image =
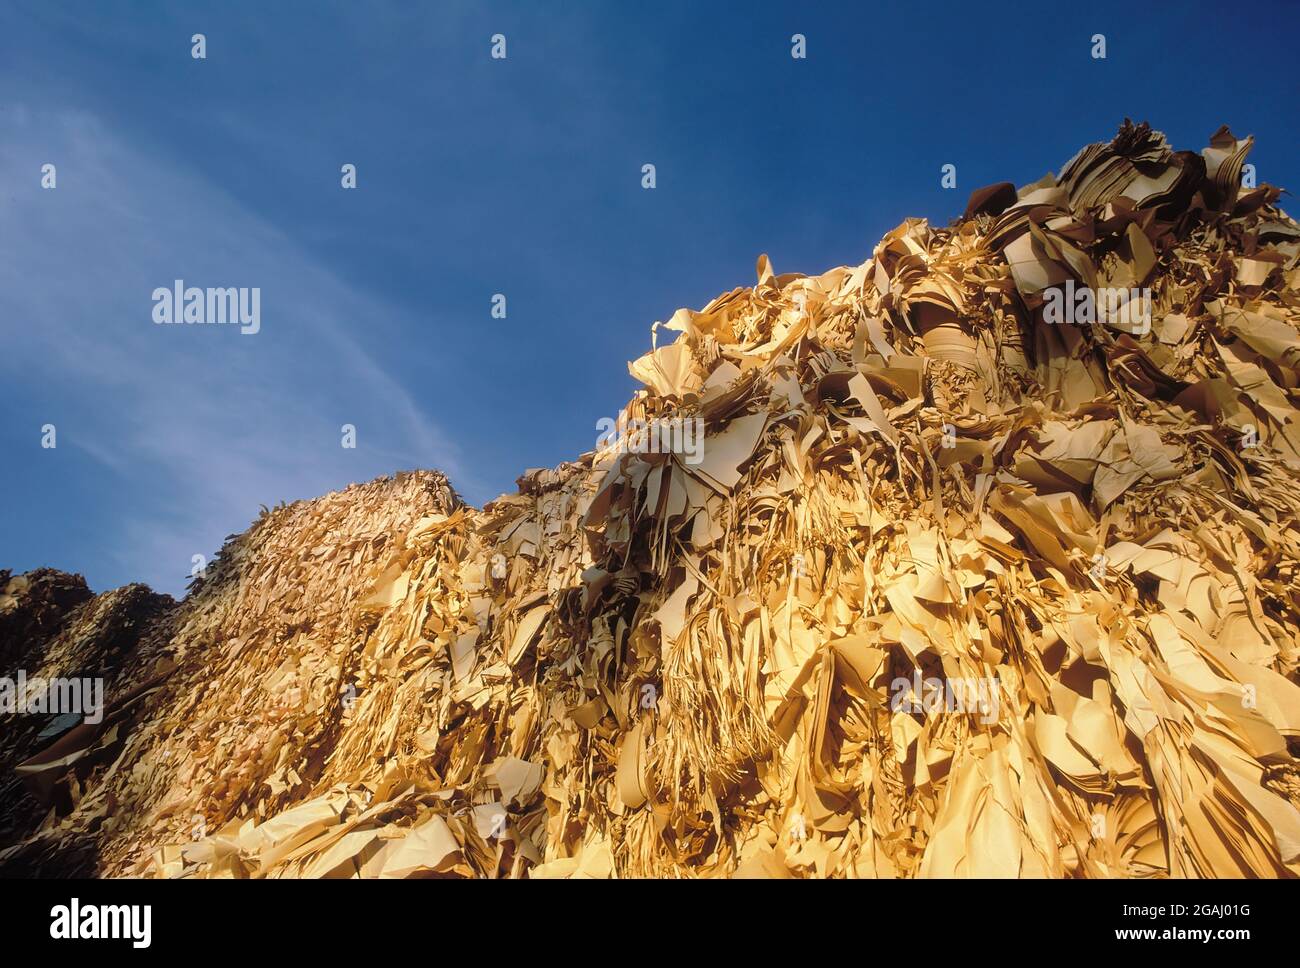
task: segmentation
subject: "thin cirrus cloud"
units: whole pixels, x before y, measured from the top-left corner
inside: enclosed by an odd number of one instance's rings
[[[0,182],[10,187],[4,202],[4,230],[0,237],[0,319],[4,324],[5,431],[15,458],[4,477],[30,506],[4,526],[5,564],[20,568],[59,563],[48,558],[61,545],[73,550],[88,537],[75,528],[78,516],[97,521],[104,550],[84,566],[93,588],[126,574],[174,594],[182,591],[195,553],[210,557],[227,534],[244,529],[262,504],[308,497],[404,467],[440,467],[471,497],[484,489],[463,468],[456,446],[361,343],[388,328],[403,311],[345,285],[265,221],[193,172],[162,163],[89,114],[74,111],[38,112],[18,104],[3,110],[8,139],[0,151]],[[189,286],[261,287],[261,332],[247,336],[233,326],[155,325],[151,293],[177,279]],[[40,189],[41,165],[57,158],[57,190]],[[49,422],[57,427],[58,448],[41,451],[39,428]],[[357,448],[341,447],[343,423],[356,426]]]

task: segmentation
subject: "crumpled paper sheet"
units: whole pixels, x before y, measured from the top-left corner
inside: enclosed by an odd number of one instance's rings
[[[1020,189],[992,185],[947,229],[910,219],[886,236],[865,263],[807,277],[758,262],[758,282],[656,325],[655,348],[629,368],[644,385],[619,418],[702,417],[708,430],[702,464],[669,454],[588,453],[568,465],[525,472],[516,491],[474,511],[434,472],[399,476],[273,511],[227,545],[215,570],[180,607],[170,679],[69,815],[53,816],[36,840],[46,850],[97,837],[101,873],[168,876],[561,877],[1289,877],[1300,873],[1299,527],[1300,235],[1271,186],[1239,188],[1246,141],[1221,128],[1203,154],[1172,152],[1159,132],[1126,123],[1112,142],[1085,147],[1061,172]],[[1152,326],[1139,333],[1125,319],[1053,327],[1042,320],[1045,292],[1067,283],[1151,288]],[[995,681],[997,713],[891,709],[890,683],[915,676]]]

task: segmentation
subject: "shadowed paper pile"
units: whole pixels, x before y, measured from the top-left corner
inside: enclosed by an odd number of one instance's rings
[[[655,326],[651,351],[629,367],[641,384],[619,425],[698,417],[706,431],[698,455],[602,448],[553,469],[526,471],[517,490],[476,511],[436,471],[404,474],[269,511],[229,543],[183,602],[151,614],[111,666],[105,725],[8,752],[32,804],[0,841],[0,872],[201,877],[1289,877],[1300,873],[1300,582],[1300,424],[1300,228],[1275,206],[1279,189],[1241,185],[1249,143],[1221,128],[1203,152],[1172,151],[1160,133],[1127,122],[1112,142],[1087,146],[1054,177],[976,191],[964,216],[946,229],[911,218],[888,234],[864,263],[814,276],[778,272],[761,256],[757,282]],[[40,668],[69,675],[85,633],[125,607],[103,597],[70,605],[63,625],[36,622],[35,584],[20,576],[0,595],[0,630],[38,625]]]

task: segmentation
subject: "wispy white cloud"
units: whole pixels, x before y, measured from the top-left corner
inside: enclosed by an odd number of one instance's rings
[[[0,314],[7,348],[0,366],[10,387],[41,386],[44,398],[58,400],[60,446],[70,444],[97,459],[122,488],[113,552],[128,572],[165,590],[179,592],[194,553],[211,554],[226,534],[244,528],[259,506],[313,495],[404,467],[438,467],[471,493],[478,484],[463,468],[455,444],[368,347],[376,324],[402,314],[384,299],[348,287],[261,216],[193,172],[169,165],[88,114],[71,111],[45,112],[18,104],[0,110],[6,137],[0,148],[0,182],[8,187],[0,245]],[[151,292],[181,277],[188,285],[262,288],[261,333],[243,336],[236,327],[159,326],[151,322]],[[58,189],[39,189],[40,166],[57,164]],[[343,423],[357,426],[357,450],[339,446]]]

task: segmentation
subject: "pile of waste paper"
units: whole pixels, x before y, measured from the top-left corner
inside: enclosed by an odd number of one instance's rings
[[[108,679],[104,715],[43,743],[5,738],[0,874],[192,877],[1290,877],[1300,873],[1300,227],[1275,206],[1281,191],[1242,175],[1249,144],[1221,128],[1203,152],[1173,151],[1159,132],[1126,122],[1112,142],[1087,146],[1054,177],[981,189],[947,229],[910,219],[889,233],[862,264],[805,277],[758,261],[757,281],[654,326],[651,351],[629,367],[642,386],[592,452],[556,468],[526,471],[514,492],[474,510],[437,471],[410,472],[272,510],[229,542],[179,605],[137,586],[57,603],[44,578],[0,576],[0,675],[76,676],[98,667]]]

